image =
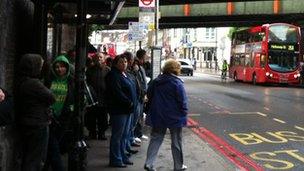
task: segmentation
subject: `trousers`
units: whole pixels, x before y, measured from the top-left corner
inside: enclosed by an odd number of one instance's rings
[[[151,133],[151,137],[148,148],[147,153],[147,157],[145,162],[145,166],[146,165],[150,167],[153,167],[156,158],[160,147],[163,141],[167,128],[157,128],[153,127]],[[182,167],[183,163],[183,159],[182,140],[182,127],[177,127],[179,128],[169,128],[171,136],[171,148],[174,164],[174,170],[180,170]]]

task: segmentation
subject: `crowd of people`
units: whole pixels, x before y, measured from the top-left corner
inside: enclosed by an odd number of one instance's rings
[[[157,78],[148,84],[146,70],[150,76],[149,64],[145,62],[148,53],[140,48],[135,55],[127,51],[113,58],[106,58],[106,53],[98,52],[88,58],[86,68],[86,88],[85,99],[86,103],[85,124],[88,131],[88,139],[107,140],[106,130],[111,127],[109,166],[123,168],[133,164],[130,157],[139,152],[132,147],[139,147],[142,139],[149,138],[143,134],[144,116],[144,107],[147,115],[146,124],[152,127],[151,135],[144,170],[155,171],[154,162],[168,127],[171,134],[174,170],[184,170],[188,168],[183,163],[182,140],[182,127],[186,126],[187,110],[187,100],[182,80],[177,77],[180,73],[180,63],[174,60],[168,60],[164,66],[163,73]],[[61,154],[71,152],[73,136],[75,118],[74,114],[74,99],[75,95],[74,78],[74,67],[68,55],[58,55],[48,67],[39,54],[25,54],[21,59],[18,66],[17,77],[13,93],[14,101],[10,94],[0,87],[0,126],[15,123],[19,142],[23,142],[17,145],[18,151],[17,157],[22,171],[32,171],[51,170],[61,171],[65,170]],[[44,73],[47,67],[51,71]]]

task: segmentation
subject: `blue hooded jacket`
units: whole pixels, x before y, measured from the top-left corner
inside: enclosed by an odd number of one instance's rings
[[[187,113],[188,111],[186,94],[182,80],[176,76],[172,74],[163,74],[159,76],[154,80],[153,80],[148,89],[147,95],[149,100],[149,106],[148,113],[146,121],[146,124],[153,127],[170,128],[178,127],[182,127],[186,126],[187,122]]]

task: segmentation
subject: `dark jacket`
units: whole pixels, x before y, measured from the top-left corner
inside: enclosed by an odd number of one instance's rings
[[[14,119],[13,114],[13,101],[12,96],[7,93],[4,89],[0,87],[0,89],[4,92],[5,96],[5,97],[4,101],[0,102],[0,126],[5,126],[13,123]]]
[[[44,86],[42,82],[37,78],[39,78],[42,64],[42,59],[40,55],[34,54],[25,54],[21,59],[19,63],[18,70],[18,76],[15,93],[15,102],[16,118],[17,124],[25,125],[36,126],[48,125],[49,121],[50,107],[55,101],[54,95],[52,93],[48,88]]]
[[[136,87],[129,74],[127,74],[127,77],[123,76],[123,75],[119,70],[114,67],[113,66],[111,70],[109,73],[106,77],[106,87],[107,103],[108,109],[110,114],[131,114],[134,110],[134,101],[136,101]]]
[[[105,105],[105,93],[106,87],[105,78],[108,73],[109,73],[110,69],[109,67],[105,66],[98,66],[96,65],[87,69],[86,74],[86,78],[88,85],[90,85],[93,89],[96,95],[98,103],[98,106],[100,106],[104,107]]]
[[[154,127],[170,128],[186,126],[187,120],[187,114],[188,110],[186,93],[183,85],[183,81],[175,75],[169,74],[163,74],[159,76],[154,80],[153,80],[148,89],[147,95],[149,100],[149,108],[146,123],[151,126]]]

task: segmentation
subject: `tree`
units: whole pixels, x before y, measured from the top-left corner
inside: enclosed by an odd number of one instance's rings
[[[232,39],[232,35],[234,32],[246,29],[248,29],[248,27],[231,27],[229,31],[228,36],[230,39],[231,40]]]
[[[94,31],[101,31],[105,28],[104,27],[103,25],[91,24],[93,25],[89,25],[88,30],[88,36],[91,36]]]

